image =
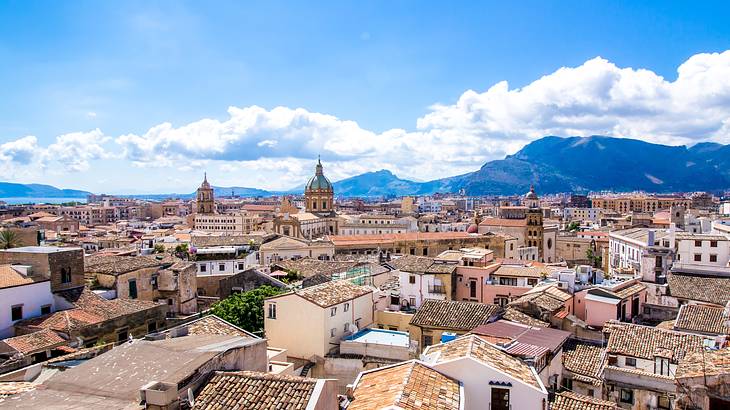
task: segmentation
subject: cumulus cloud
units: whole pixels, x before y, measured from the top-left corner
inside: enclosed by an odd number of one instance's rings
[[[337,179],[368,171],[386,168],[403,177],[427,179],[453,175],[474,170],[487,161],[513,153],[529,142],[546,135],[573,136],[602,135],[637,138],[665,144],[685,144],[709,140],[730,144],[730,52],[697,54],[678,66],[676,79],[668,80],[649,70],[620,67],[598,56],[576,67],[563,67],[521,88],[511,88],[506,81],[498,82],[482,92],[467,90],[454,104],[436,104],[411,127],[374,132],[360,126],[357,122],[299,108],[277,107],[269,110],[256,106],[228,108],[228,118],[223,120],[203,119],[178,127],[163,122],[142,134],[126,134],[115,138],[113,144],[100,130],[62,135],[46,149],[39,148],[33,136],[0,145],[0,160],[28,162],[38,148],[44,153],[44,161],[59,161],[70,172],[88,169],[92,161],[117,155],[140,167],[175,167],[183,171],[215,164],[222,173],[243,173],[249,186],[284,188],[301,183],[310,173],[314,158],[321,154],[331,178]]]

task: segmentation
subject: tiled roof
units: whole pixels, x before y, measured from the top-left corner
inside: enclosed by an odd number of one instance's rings
[[[25,276],[15,270],[9,265],[0,265],[0,289],[29,284],[34,283],[33,279]]]
[[[496,271],[491,274],[497,276],[522,277],[533,278],[539,278],[546,277],[551,273],[551,269],[544,267],[526,266],[506,265],[502,264]]]
[[[316,379],[248,371],[232,372],[225,372],[217,371],[196,398],[193,409],[203,410],[244,409],[248,410],[279,409],[305,409],[312,397],[317,381]]]
[[[418,326],[443,328],[468,331],[486,322],[501,311],[501,307],[497,305],[460,301],[446,301],[431,299],[426,299],[411,320],[409,324]]]
[[[441,240],[447,240],[473,238],[483,238],[487,236],[481,235],[471,234],[464,232],[411,232],[409,233],[379,234],[367,235],[339,235],[327,236],[327,239],[331,241],[335,246],[342,246],[380,244],[384,243],[400,241],[418,241]]]
[[[706,350],[702,352],[694,352],[687,355],[679,364],[676,374],[677,379],[689,377],[711,376],[720,375],[726,375],[730,374],[730,347],[718,350]]]
[[[619,290],[611,292],[615,294],[620,298],[624,299],[632,296],[646,289],[646,285],[645,285],[640,282],[638,282]]]
[[[500,320],[490,323],[481,325],[473,329],[471,333],[501,338],[506,338],[524,344],[546,348],[551,352],[556,354],[571,335],[569,332],[558,329],[543,327],[532,327],[525,325],[504,320]]]
[[[726,334],[730,333],[729,317],[724,316],[725,308],[705,305],[682,305],[675,321],[674,328],[681,331],[696,332],[710,334]]]
[[[562,361],[565,369],[577,375],[586,377],[581,380],[598,386],[602,384],[601,379],[601,372],[605,359],[605,350],[597,346],[577,343],[573,346],[568,346],[563,350]]]
[[[678,298],[711,303],[723,306],[730,300],[730,278],[726,278],[702,277],[673,273],[668,276],[668,285],[670,295]]]
[[[440,263],[436,263],[433,258],[419,256],[408,255],[394,259],[389,264],[400,271],[412,273],[426,273],[437,274],[444,273],[448,274],[453,272],[457,269],[457,264]]]
[[[407,410],[419,409],[450,410],[460,409],[460,387],[458,381],[448,377],[424,364],[412,360],[403,363],[362,373],[354,390],[354,401],[348,406],[348,410],[363,410],[389,408],[397,408]]]
[[[67,344],[66,340],[62,338],[52,330],[45,329],[32,333],[8,338],[1,341],[5,343],[17,351],[26,355],[35,353],[41,351],[49,350],[58,346]]]
[[[517,219],[495,218],[486,218],[478,225],[483,226],[493,226],[516,227],[523,227],[527,225],[527,219]]]
[[[211,314],[196,320],[186,323],[180,326],[186,326],[188,330],[188,334],[195,335],[201,334],[226,335],[250,338],[255,336],[236,326],[215,315]],[[163,333],[169,333],[170,328]]]
[[[294,293],[315,304],[321,307],[327,307],[331,306],[360,297],[367,294],[372,293],[372,289],[354,284],[346,280],[336,280],[294,291]],[[286,293],[269,298],[269,300],[284,296],[290,295],[293,293]]]
[[[654,361],[655,356],[667,357],[674,363],[680,361],[687,353],[702,350],[705,337],[639,325],[611,321],[607,323],[603,330],[609,334],[606,350],[608,354],[620,354]]]
[[[274,263],[273,266],[277,266],[286,271],[295,272],[304,277],[310,277],[319,274],[330,275],[337,273],[346,272],[357,265],[357,261],[323,261],[308,257],[296,260],[285,260]]]
[[[424,353],[424,355],[429,363],[435,364],[465,357],[470,357],[487,365],[515,379],[542,391],[543,389],[539,381],[539,378],[531,367],[519,359],[513,357],[504,351],[482,339],[478,336],[473,334],[463,336],[449,342],[436,345],[429,346]]]
[[[141,269],[158,266],[162,266],[165,262],[149,256],[128,256],[106,255],[95,255],[84,258],[85,272],[90,273],[96,273],[117,275]]]
[[[49,329],[65,333],[76,331],[84,327],[138,312],[159,307],[159,303],[141,300],[121,299],[106,300],[86,289],[81,288],[56,293],[63,297],[75,307],[70,309],[56,312],[47,315],[18,322],[16,326],[32,329]]]
[[[553,410],[611,410],[618,409],[617,404],[612,402],[599,399],[579,394],[569,391],[565,391],[556,394],[555,400],[550,408]]]
[[[503,315],[503,319],[518,323],[524,324],[529,326],[540,327],[548,327],[551,325],[549,323],[536,319],[512,307],[508,307]]]
[[[10,396],[34,390],[36,386],[36,384],[29,382],[0,382],[0,403],[1,405],[4,399]]]
[[[533,304],[541,309],[549,312],[553,312],[561,309],[564,305],[563,301],[561,301],[546,293],[541,292],[539,293],[526,293],[509,303],[509,306],[518,306],[524,304]]]

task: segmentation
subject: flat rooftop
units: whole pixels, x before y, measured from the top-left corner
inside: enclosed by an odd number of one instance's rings
[[[346,340],[354,342],[386,345],[408,347],[409,345],[409,336],[407,332],[394,331],[382,329],[375,329],[367,328],[369,329],[364,329],[346,338]]]

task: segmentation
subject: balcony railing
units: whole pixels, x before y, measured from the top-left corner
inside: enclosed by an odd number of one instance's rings
[[[428,292],[432,294],[446,294],[445,287],[442,285],[431,285],[429,286],[428,287]]]

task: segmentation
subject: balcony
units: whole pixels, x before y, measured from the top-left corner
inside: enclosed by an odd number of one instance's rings
[[[428,293],[433,294],[444,294],[445,296],[446,292],[445,287],[442,285],[429,285],[428,288]]]

